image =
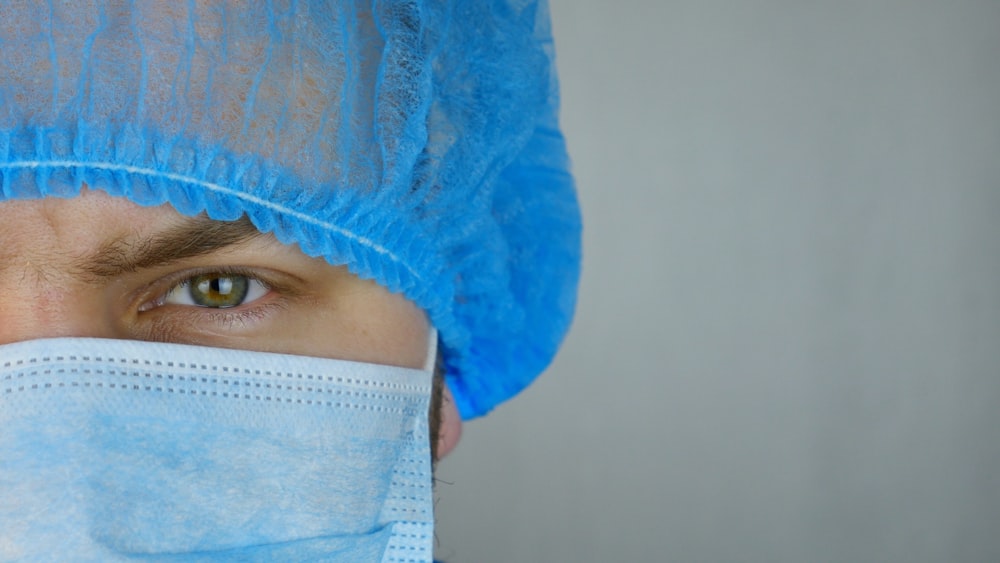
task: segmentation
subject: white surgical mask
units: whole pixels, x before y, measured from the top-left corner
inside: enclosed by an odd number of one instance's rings
[[[306,357],[137,341],[61,338],[0,345],[0,561],[432,561],[433,526],[431,465],[427,416],[432,379],[433,347],[425,370]]]

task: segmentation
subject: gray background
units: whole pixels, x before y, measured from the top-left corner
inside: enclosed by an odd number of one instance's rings
[[[1000,562],[1000,60],[1000,2],[901,0],[792,1],[643,1],[553,0],[552,8],[563,89],[563,121],[574,160],[585,221],[585,269],[576,324],[554,366],[526,394],[467,427],[462,445],[440,468],[438,553],[449,562],[763,561]]]

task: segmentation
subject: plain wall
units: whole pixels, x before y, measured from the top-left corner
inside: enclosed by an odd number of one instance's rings
[[[994,0],[648,1],[553,0],[552,8],[563,94],[563,123],[573,158],[585,223],[585,263],[576,323],[553,367],[520,397],[467,426],[462,445],[439,467],[438,556],[451,563],[659,561],[1000,562],[1000,3]]]

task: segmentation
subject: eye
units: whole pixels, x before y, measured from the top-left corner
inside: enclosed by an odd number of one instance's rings
[[[208,273],[192,277],[175,286],[160,300],[160,304],[184,305],[213,308],[229,308],[255,301],[268,293],[269,289],[263,282],[250,277],[237,274],[215,273]]]

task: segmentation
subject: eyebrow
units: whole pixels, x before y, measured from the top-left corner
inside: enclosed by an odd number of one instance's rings
[[[219,221],[201,215],[192,217],[184,217],[180,223],[153,234],[129,237],[121,237],[104,242],[92,253],[75,261],[76,268],[86,277],[100,279],[110,278],[185,259],[205,255],[264,236],[249,220],[245,215],[236,221]]]

